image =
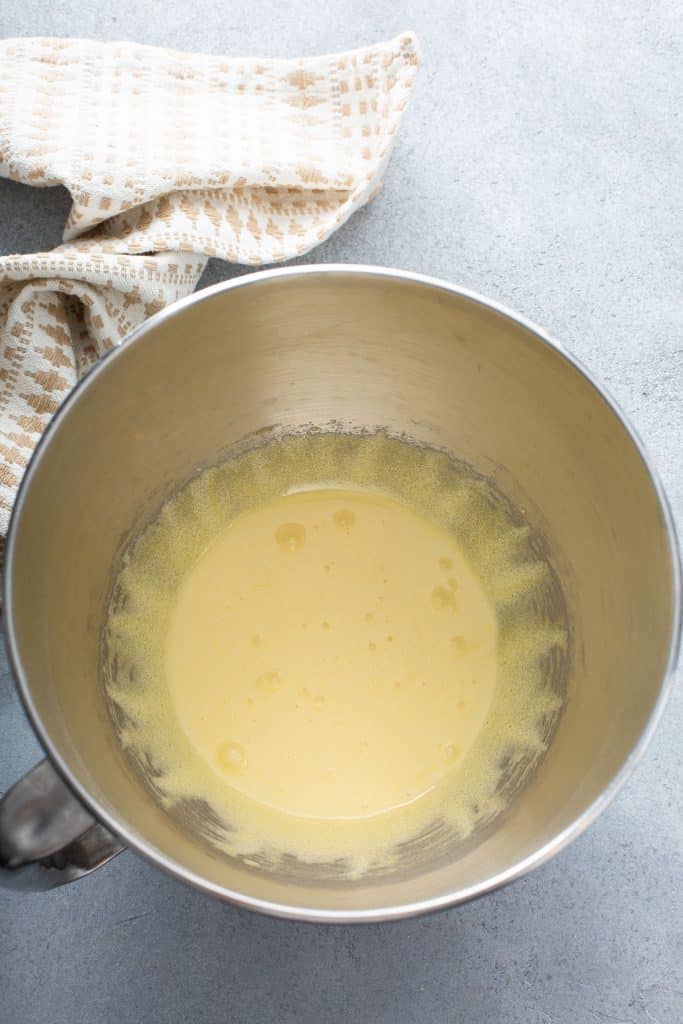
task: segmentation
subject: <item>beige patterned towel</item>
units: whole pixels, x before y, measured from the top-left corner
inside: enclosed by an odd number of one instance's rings
[[[0,541],[4,538],[15,493],[28,458],[44,428],[78,378],[106,350],[117,344],[141,320],[194,289],[209,256],[254,265],[286,260],[317,245],[378,191],[393,139],[409,97],[419,61],[416,39],[408,32],[387,43],[338,55],[296,60],[227,59],[123,43],[107,44],[84,40],[29,38],[0,41],[0,174],[35,186],[65,185],[73,200],[62,245],[48,253],[0,257]]]

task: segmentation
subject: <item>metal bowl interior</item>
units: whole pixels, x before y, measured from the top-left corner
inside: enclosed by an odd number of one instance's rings
[[[259,910],[291,917],[328,921],[388,919],[458,903],[501,885],[547,859],[586,827],[614,795],[648,742],[662,709],[678,643],[680,585],[675,535],[665,499],[639,443],[611,402],[586,373],[539,329],[489,302],[438,281],[398,272],[362,267],[316,266],[259,273],[196,294],[150,319],[92,371],[57,414],[29,467],[16,505],[7,547],[5,593],[8,646],[22,697],[41,740],[64,777],[95,814],[133,847],[167,870],[213,894]],[[565,593],[572,627],[572,661],[567,706],[548,755],[500,823],[451,859],[378,879],[352,882],[261,872],[217,855],[162,811],[131,771],[115,739],[99,682],[100,631],[115,558],[130,530],[145,520],[175,485],[255,431],[332,425],[354,428],[384,427],[449,451],[492,479],[543,533]]]

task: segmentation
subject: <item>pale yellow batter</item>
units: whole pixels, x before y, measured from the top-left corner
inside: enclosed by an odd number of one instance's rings
[[[104,635],[104,682],[120,740],[164,806],[174,815],[190,802],[210,809],[203,837],[228,854],[275,863],[285,854],[312,863],[334,863],[355,877],[372,867],[385,869],[400,859],[401,844],[434,829],[456,842],[499,814],[544,752],[562,703],[559,687],[567,661],[567,628],[558,584],[531,531],[490,483],[444,455],[382,435],[317,434],[278,439],[204,472],[177,493],[127,549],[116,581]]]
[[[167,679],[179,724],[202,758],[240,793],[288,814],[327,819],[365,817],[403,805],[430,790],[472,746],[484,722],[495,688],[497,627],[491,605],[452,536],[400,503],[378,493],[327,489],[294,493],[240,516],[213,542],[182,583],[171,617],[166,648]]]

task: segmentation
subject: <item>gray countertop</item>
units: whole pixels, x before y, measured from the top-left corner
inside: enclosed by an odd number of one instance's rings
[[[683,165],[679,111],[682,77],[680,5],[674,0],[573,0],[552,4],[534,0],[430,0],[418,5],[396,0],[243,3],[74,0],[0,0],[1,35],[75,35],[138,41],[216,53],[291,56],[355,47],[414,27],[421,40],[425,62],[380,195],[306,260],[387,264],[437,275],[500,300],[541,323],[582,359],[617,398],[645,440],[662,475],[679,524],[683,513],[681,238]],[[555,860],[510,887],[471,904],[423,919],[373,926],[314,926],[271,920],[210,901],[127,853],[97,874],[46,896],[0,893],[0,1021],[4,1024],[126,1024],[136,1022],[370,1024],[679,1024],[683,1017],[681,688],[679,684],[647,757],[613,805],[591,829]],[[0,182],[0,252],[31,251],[57,245],[69,205],[67,193]],[[0,682],[0,792],[41,754],[20,707],[3,657]],[[204,283],[247,271],[211,261]]]

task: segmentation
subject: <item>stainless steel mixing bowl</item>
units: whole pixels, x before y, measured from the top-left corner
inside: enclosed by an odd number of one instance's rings
[[[6,637],[19,691],[49,759],[16,785],[0,804],[0,856],[13,878],[47,886],[75,877],[109,858],[120,846],[108,831],[161,867],[221,898],[277,915],[332,921],[388,919],[458,903],[508,882],[548,859],[582,831],[608,805],[642,754],[660,717],[677,651],[680,586],[674,530],[662,489],[633,432],[589,374],[539,329],[493,303],[433,279],[381,269],[344,266],[312,266],[253,274],[194,294],[147,321],[85,378],[55,417],[29,466],[17,501],[7,547],[4,589]],[[573,632],[568,704],[547,757],[500,824],[460,856],[410,872],[356,883],[266,874],[214,854],[164,812],[131,772],[114,736],[99,681],[100,631],[115,556],[132,525],[143,520],[176,483],[247,435],[273,425],[286,428],[332,424],[353,427],[383,426],[450,451],[492,478],[543,532],[564,588]]]

